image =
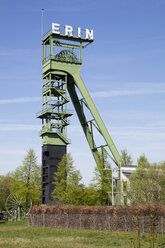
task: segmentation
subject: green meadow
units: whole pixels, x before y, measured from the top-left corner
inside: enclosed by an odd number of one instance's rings
[[[100,248],[108,248],[106,247],[118,248],[122,247],[123,248],[148,248],[152,247],[153,248],[153,244],[151,242],[152,237],[148,234],[142,234],[139,240],[137,233],[125,233],[102,231],[83,230],[67,229],[41,228],[28,226],[28,221],[22,221],[20,222],[16,222],[0,223],[0,248],[63,248]],[[158,235],[154,237],[154,248],[165,248],[165,236]]]

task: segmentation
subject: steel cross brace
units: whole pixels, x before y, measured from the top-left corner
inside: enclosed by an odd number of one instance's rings
[[[109,134],[97,110],[85,86],[79,74],[73,75],[68,75],[68,91],[69,93],[74,106],[80,122],[89,145],[97,165],[99,166],[101,161],[101,157],[98,151],[98,148],[95,143],[94,139],[93,130],[93,125],[100,132],[104,139],[106,144],[109,148],[112,154],[112,157],[109,153],[108,155],[118,167],[120,164],[121,158]],[[94,119],[90,121],[87,121],[83,108],[83,104],[88,108],[92,115]],[[83,97],[84,98],[80,100],[78,97],[75,87],[76,85],[78,89]]]

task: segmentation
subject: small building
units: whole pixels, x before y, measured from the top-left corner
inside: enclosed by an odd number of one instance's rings
[[[135,165],[121,165],[120,169],[121,167],[121,173],[120,171],[121,175],[120,173],[121,177],[121,180],[125,181],[129,181],[129,177],[132,173],[136,171],[137,166]]]
[[[120,173],[121,187],[121,204],[124,205],[129,205],[130,203],[127,195],[127,191],[129,187],[129,179],[130,175],[136,171],[137,166],[135,165],[121,165],[120,169]]]

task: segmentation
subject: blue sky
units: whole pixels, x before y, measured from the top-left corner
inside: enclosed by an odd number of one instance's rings
[[[33,148],[38,156],[38,163],[41,163],[41,139],[38,134],[41,127],[41,121],[34,117],[41,108],[42,69],[41,65],[42,57],[41,34],[41,9],[44,8],[44,31],[47,32],[51,27],[52,22],[75,27],[90,28],[94,29],[94,42],[83,51],[83,66],[81,70],[81,75],[94,101],[96,106],[112,137],[118,150],[125,149],[132,155],[135,164],[140,155],[144,153],[148,158],[150,162],[165,160],[165,75],[164,71],[165,61],[165,33],[164,29],[165,21],[165,0],[99,0],[82,1],[78,0],[44,1],[0,0],[0,28],[1,32],[0,47],[0,111],[1,115],[0,122],[0,175],[13,170],[22,163],[24,156],[29,148]],[[77,167],[81,172],[84,182],[88,183],[91,178],[95,164],[75,113],[71,120],[71,124],[68,130],[68,137],[72,142],[68,149],[71,153]]]

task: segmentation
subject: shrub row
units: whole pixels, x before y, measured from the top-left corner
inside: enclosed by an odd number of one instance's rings
[[[115,216],[115,215],[120,216],[118,215],[124,216],[122,215],[130,216],[128,215],[141,216],[165,216],[165,205],[149,204],[145,204],[147,205],[126,206],[78,206],[50,205],[46,205],[32,206],[30,210],[30,214],[109,214]]]

